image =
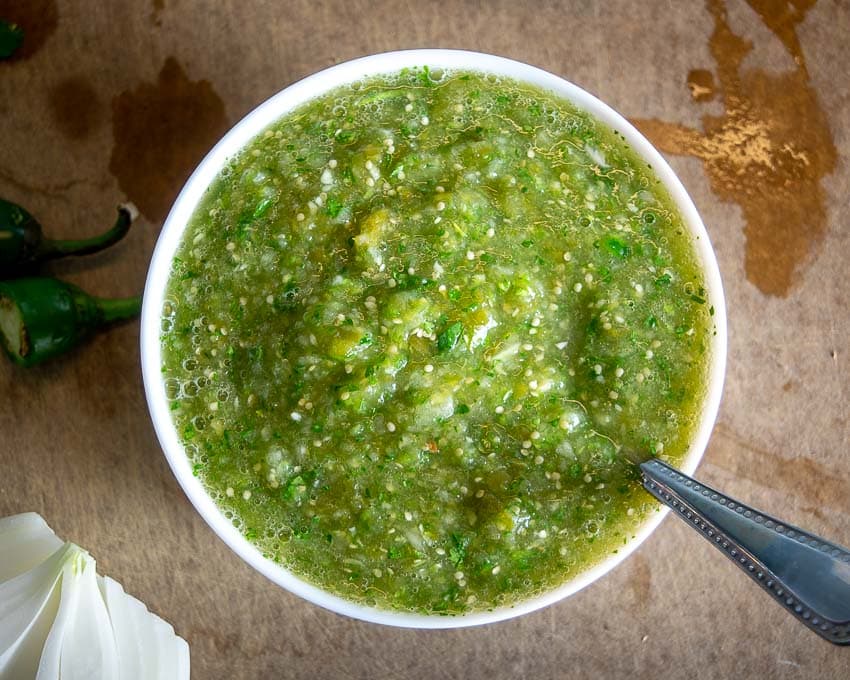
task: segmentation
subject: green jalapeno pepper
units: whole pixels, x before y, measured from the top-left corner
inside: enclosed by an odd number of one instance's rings
[[[135,207],[130,204],[119,206],[117,219],[112,228],[100,235],[85,239],[75,240],[58,240],[48,239],[43,236],[42,227],[28,212],[16,204],[0,199],[0,274],[9,275],[47,260],[73,255],[82,255],[94,253],[109,247],[124,237],[137,213]]]
[[[109,323],[132,318],[139,314],[141,307],[141,296],[122,299],[102,299],[92,297],[75,285],[51,278],[23,278],[0,283],[0,341],[12,360],[23,366],[31,366],[68,351]]]
[[[0,20],[0,59],[4,59],[10,57],[20,46],[23,41],[24,33],[22,29],[17,25],[6,21]]]

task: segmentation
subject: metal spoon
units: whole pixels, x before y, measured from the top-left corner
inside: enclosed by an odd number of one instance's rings
[[[850,550],[835,544],[750,507],[705,485],[657,459],[637,463],[642,473],[643,486],[656,498],[676,511],[677,515],[718,548],[798,620],[823,638],[837,645],[850,645]]]

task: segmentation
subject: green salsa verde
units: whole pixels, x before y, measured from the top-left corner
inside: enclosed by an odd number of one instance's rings
[[[704,398],[712,320],[693,243],[659,180],[617,133],[551,93],[507,79],[471,72],[434,72],[422,67],[347,85],[309,102],[277,121],[228,162],[192,218],[174,261],[162,318],[163,372],[173,418],[196,474],[225,514],[265,555],[310,582],[350,600],[386,609],[449,614],[507,606],[558,586],[622,547],[657,506],[643,491],[623,449],[680,463],[695,432]]]

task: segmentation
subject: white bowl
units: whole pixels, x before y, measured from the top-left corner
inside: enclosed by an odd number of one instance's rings
[[[509,607],[454,616],[425,615],[396,612],[360,605],[317,588],[264,556],[224,516],[192,471],[169,411],[161,368],[160,317],[172,260],[195,208],[226,162],[268,126],[299,105],[341,85],[376,74],[393,73],[405,67],[423,66],[493,73],[533,84],[569,101],[623,135],[634,151],[649,163],[678,208],[694,240],[705,277],[709,303],[714,306],[716,332],[711,341],[707,391],[699,427],[681,468],[692,474],[704,452],[718,411],[724,377],[726,354],[726,314],[721,279],[708,234],[688,194],[665,160],[627,120],[589,93],[555,75],[517,61],[470,51],[430,49],[392,52],[368,56],[330,67],[287,87],[250,112],[209,152],[182,189],[166,220],[152,258],[145,289],[141,323],[141,361],[147,401],[157,436],[178,482],[206,522],[239,556],[275,583],[312,602],[333,611],[367,621],[410,628],[448,628],[478,625],[515,617],[552,604],[593,583],[629,556],[661,522],[668,509],[653,514],[622,549],[559,587]]]

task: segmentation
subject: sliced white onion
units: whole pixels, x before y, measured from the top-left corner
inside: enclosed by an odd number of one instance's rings
[[[41,564],[34,568],[0,584],[0,678],[34,677],[42,647],[54,621],[59,605],[59,589],[58,585],[65,562],[77,551],[76,546],[67,543]]]
[[[177,664],[176,671],[173,677],[178,680],[187,679],[190,677],[190,653],[187,641],[186,640],[178,636],[175,640],[177,648]]]
[[[25,513],[0,519],[0,546],[15,546],[14,550],[5,550],[0,564],[0,584],[32,568],[43,561],[61,547],[63,543],[48,526],[42,517],[35,513]]]
[[[45,641],[53,625],[60,598],[60,590],[57,586],[52,591],[46,604],[21,642],[0,666],[0,679],[35,678]]]
[[[102,577],[101,582],[101,589],[110,618],[111,624],[115,639],[122,680],[146,680],[142,662],[144,650],[137,628],[135,617],[130,615],[129,596],[125,593],[121,585],[109,577]]]
[[[88,559],[82,567],[82,573],[77,575],[79,592],[76,609],[73,616],[69,621],[62,644],[61,673],[62,680],[89,680],[93,678],[119,678],[117,649],[111,622],[97,584],[94,559]]]
[[[62,648],[66,630],[76,611],[79,594],[79,582],[78,573],[83,555],[81,551],[73,555],[71,559],[65,561],[61,576],[61,597],[56,617],[45,642],[39,662],[37,671],[36,680],[59,680],[61,668]]]
[[[0,680],[166,680],[187,680],[190,676],[189,650],[185,640],[176,636],[171,625],[149,612],[142,603],[126,593],[114,579],[97,577],[95,559],[73,543],[62,543],[38,514],[27,513],[0,520]]]
[[[164,680],[172,680],[175,676],[176,666],[173,662],[177,657],[177,651],[175,643],[176,638],[172,626],[161,619],[157,619],[154,623],[153,628],[157,643],[157,657],[158,661],[157,678]]]
[[[0,670],[5,670],[6,664],[11,662],[34,629],[36,624],[43,615],[56,615],[56,609],[50,610],[56,603],[52,595],[57,586],[66,563],[70,561],[78,550],[73,544],[66,544],[41,564],[5,582],[0,585]]]
[[[160,653],[156,633],[150,619],[150,615],[143,603],[133,597],[126,597],[126,604],[128,620],[132,622],[141,652],[140,657],[141,678],[160,679]]]

